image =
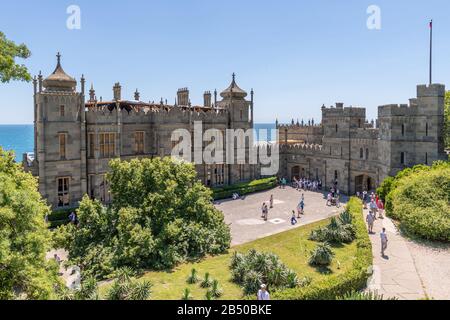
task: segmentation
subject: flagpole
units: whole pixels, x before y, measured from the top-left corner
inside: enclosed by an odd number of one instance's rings
[[[430,54],[429,71],[429,83],[431,86],[432,82],[432,46],[433,28],[433,20],[431,20],[430,25]]]

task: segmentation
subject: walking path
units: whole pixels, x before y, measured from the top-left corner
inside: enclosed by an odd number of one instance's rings
[[[402,236],[392,221],[388,217],[383,219],[378,219],[375,223],[374,230],[375,234],[369,235],[372,242],[374,261],[373,269],[374,273],[368,285],[368,290],[378,291],[379,294],[383,294],[385,298],[391,297],[395,297],[402,300],[413,300],[429,298],[432,299],[450,299],[450,251],[449,247],[444,245],[440,246],[419,243],[409,240]],[[380,233],[383,227],[386,228],[386,232],[389,240],[385,258],[381,257],[381,246]],[[365,210],[363,215],[367,216],[369,210]]]

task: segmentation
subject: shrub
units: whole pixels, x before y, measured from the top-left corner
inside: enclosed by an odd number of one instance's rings
[[[197,270],[194,268],[193,268],[190,275],[187,279],[187,283],[190,284],[195,284],[199,281],[198,274]]]
[[[211,296],[213,296],[215,298],[220,298],[222,296],[223,292],[223,291],[220,286],[218,280],[213,280],[212,283],[211,287],[208,291],[210,292]]]
[[[328,266],[331,264],[334,254],[331,249],[331,248],[328,243],[321,243],[323,244],[318,244],[314,251],[313,251],[309,260],[309,264],[316,266]]]
[[[437,163],[431,168],[419,170],[417,169],[407,175],[403,175],[396,179],[394,188],[389,195],[390,204],[388,214],[395,219],[399,220],[401,229],[402,228],[408,232],[428,240],[450,241],[450,162],[444,163]]]
[[[312,231],[309,237],[310,240],[319,242],[342,243],[351,243],[355,238],[355,231],[353,225],[351,224],[352,218],[348,216],[348,213],[344,213],[337,219],[333,217],[330,223],[327,227],[318,229]]]
[[[232,275],[232,281],[242,286],[245,295],[255,295],[263,282],[271,291],[279,290],[283,288],[292,288],[297,286],[299,281],[295,272],[289,269],[280,261],[279,257],[271,253],[260,253],[253,249],[245,255],[238,253],[234,253],[231,259],[230,267]]]
[[[212,283],[210,278],[210,274],[207,272],[206,271],[205,276],[203,280],[200,285],[203,288],[208,288],[210,287]]]
[[[189,288],[185,288],[182,295],[181,300],[190,301],[188,300],[193,300],[193,295],[192,297],[191,290]]]
[[[333,300],[350,292],[359,290],[365,287],[370,274],[368,271],[373,259],[371,243],[366,229],[366,225],[363,217],[362,208],[362,202],[357,198],[351,198],[346,207],[347,211],[352,214],[352,224],[355,229],[357,251],[353,263],[352,268],[345,273],[328,275],[325,279],[292,289],[285,289],[272,293],[272,300]]]
[[[79,265],[85,275],[92,275],[101,279],[107,277],[111,272],[124,266],[128,266],[134,269],[142,269],[163,270],[170,269],[187,260],[197,260],[209,255],[221,254],[229,248],[231,237],[229,225],[225,223],[223,213],[216,209],[211,201],[211,191],[200,183],[197,179],[195,168],[192,164],[176,162],[169,158],[123,161],[116,159],[110,162],[111,170],[107,177],[109,181],[113,202],[110,207],[105,207],[98,201],[84,197],[77,211],[79,222],[79,227],[70,229],[70,225],[60,227],[55,231],[61,236],[55,236],[68,252],[70,261]]]
[[[337,300],[354,300],[352,301],[361,300],[372,300],[372,301],[376,300],[380,301],[381,300],[397,300],[397,298],[392,298],[384,299],[384,296],[379,294],[375,291],[364,292],[362,291],[353,291],[349,293],[348,293],[341,297],[338,297]]]
[[[219,200],[224,199],[231,198],[234,193],[238,193],[240,196],[266,190],[271,189],[277,186],[277,181],[276,177],[267,178],[258,180],[246,183],[241,183],[234,185],[221,188],[213,188],[213,196],[214,200]]]

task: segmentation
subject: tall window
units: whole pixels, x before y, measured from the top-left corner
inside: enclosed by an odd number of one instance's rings
[[[144,154],[144,132],[142,131],[137,131],[139,132],[135,132],[135,150],[136,154]]]
[[[240,120],[244,119],[243,118],[243,112],[244,111],[240,110]]]
[[[404,165],[405,163],[405,159],[406,161],[405,157],[405,153],[403,152],[401,152],[401,164]]]
[[[238,166],[239,170],[239,180],[241,181],[245,179],[245,166],[243,164],[239,164]]]
[[[364,153],[363,148],[360,148],[360,159],[363,159],[364,155]]]
[[[402,136],[406,135],[405,134],[405,126],[406,125],[402,124],[401,131]]]
[[[366,148],[366,160],[370,159],[369,158],[369,150],[370,149]]]
[[[93,133],[89,133],[88,140],[89,138],[89,146],[88,155],[90,158],[94,158],[95,156],[95,134]]]
[[[66,146],[67,134],[65,133],[60,133],[59,136],[59,151],[60,159],[66,159]]]
[[[428,165],[428,153],[425,153],[425,164]]]
[[[427,138],[429,134],[429,126],[427,122],[426,124],[426,134]]]
[[[68,176],[63,178],[59,178],[57,179],[58,191],[58,207],[65,207],[70,205],[69,188],[69,180]]]
[[[338,123],[337,125],[336,123],[335,128],[336,134],[338,131]]]
[[[65,106],[63,105],[61,105],[59,109],[60,113],[60,117],[64,117],[65,115]]]
[[[115,156],[115,133],[101,133],[100,136],[100,144],[99,142],[100,148],[100,157],[105,158],[110,158]]]

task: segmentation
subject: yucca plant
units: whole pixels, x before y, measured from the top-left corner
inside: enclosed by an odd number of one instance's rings
[[[298,285],[301,287],[305,287],[309,286],[312,282],[312,278],[308,276],[307,276],[303,278],[299,281]]]
[[[343,225],[351,225],[353,220],[352,214],[346,210],[339,215],[339,222]]]
[[[211,291],[209,290],[208,289],[205,295],[205,299],[209,301],[212,300],[214,300],[214,297]]]
[[[210,290],[209,289],[211,295],[215,298],[218,298],[222,296],[223,292],[223,291],[220,286],[218,280],[217,281],[216,279],[212,281],[212,284]]]
[[[203,288],[209,288],[212,284],[212,282],[210,278],[210,274],[207,272],[206,271],[204,278],[201,283],[200,286]]]
[[[263,282],[261,274],[255,271],[249,271],[245,276],[243,286],[244,293],[247,295],[252,295],[257,293],[260,287]]]
[[[289,288],[295,288],[299,286],[300,282],[296,273],[295,271],[290,270],[287,272],[286,279],[286,286]]]
[[[280,265],[278,265],[272,270],[267,274],[267,282],[274,287],[281,287],[286,283],[288,271],[287,270],[284,266]]]
[[[320,228],[318,229],[312,230],[308,239],[312,241],[321,242],[325,241],[327,236],[327,229],[325,228]]]
[[[245,262],[245,258],[244,255],[235,251],[232,256],[230,266],[231,269],[235,269],[238,265],[240,265]]]
[[[331,264],[334,254],[331,249],[330,245],[327,243],[320,243],[322,244],[318,244],[314,251],[313,251],[309,260],[309,264],[316,266],[328,266]]]
[[[181,298],[181,299],[186,301],[191,300],[193,300],[193,295],[192,297],[191,290],[189,288],[185,288],[183,292],[183,294]]]
[[[195,284],[199,281],[198,274],[197,270],[194,267],[191,271],[191,275],[187,278],[187,283],[190,284]]]
[[[377,291],[369,291],[365,292],[359,291],[353,291],[348,293],[341,297],[338,297],[337,300],[397,300],[397,298],[389,298],[385,299],[383,295],[379,295]]]

